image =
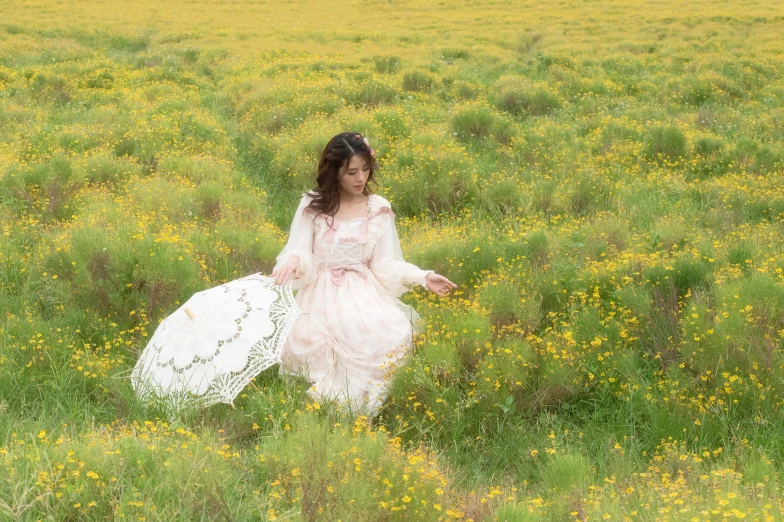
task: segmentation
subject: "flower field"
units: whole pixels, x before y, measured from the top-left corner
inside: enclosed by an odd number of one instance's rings
[[[256,520],[391,521],[784,520],[784,58],[784,4],[771,0],[744,2],[609,0],[498,0],[325,2],[250,0],[140,0],[136,2],[13,0],[0,4],[0,520]],[[426,321],[409,362],[395,372],[381,417],[371,426],[334,405],[309,400],[304,379],[285,381],[274,367],[258,376],[236,401],[172,419],[134,396],[128,375],[159,322],[194,292],[255,272],[270,273],[302,193],[313,187],[318,154],[331,136],[346,129],[368,135],[380,163],[378,192],[392,202],[406,260],[444,275],[461,286],[443,299],[418,288],[403,296]]]

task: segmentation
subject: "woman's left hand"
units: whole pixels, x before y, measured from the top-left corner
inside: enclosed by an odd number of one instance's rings
[[[427,274],[425,279],[427,287],[429,290],[441,296],[447,295],[451,289],[455,288],[458,286],[447,279],[448,278],[432,272]]]

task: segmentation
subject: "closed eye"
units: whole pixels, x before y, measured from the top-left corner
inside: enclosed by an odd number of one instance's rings
[[[357,171],[355,170],[349,170],[345,172],[349,175],[353,175],[357,173]],[[369,172],[370,170],[369,166],[362,169],[365,172]]]

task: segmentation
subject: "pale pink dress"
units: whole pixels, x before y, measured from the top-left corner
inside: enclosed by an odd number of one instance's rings
[[[292,281],[292,288],[297,291],[295,299],[303,313],[294,324],[281,353],[281,374],[304,374],[312,384],[310,394],[315,398],[345,401],[352,411],[374,416],[384,400],[389,374],[410,353],[414,332],[420,332],[420,318],[415,310],[398,299],[413,284],[426,285],[425,278],[428,273],[403,259],[391,204],[380,195],[369,195],[366,216],[343,221],[322,215],[316,216],[307,206],[313,198],[304,193],[292,223],[288,243],[277,258],[276,272],[294,255],[300,258],[300,278]]]

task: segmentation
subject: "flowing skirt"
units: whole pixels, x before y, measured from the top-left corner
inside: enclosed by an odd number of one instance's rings
[[[386,395],[387,385],[393,371],[405,361],[413,346],[413,334],[419,330],[419,317],[415,310],[388,293],[369,269],[337,271],[322,268],[315,281],[298,291],[295,299],[303,313],[297,319],[281,352],[281,374],[302,374],[313,384],[308,393],[316,400],[337,400],[346,404],[352,412],[372,416],[376,415]]]

